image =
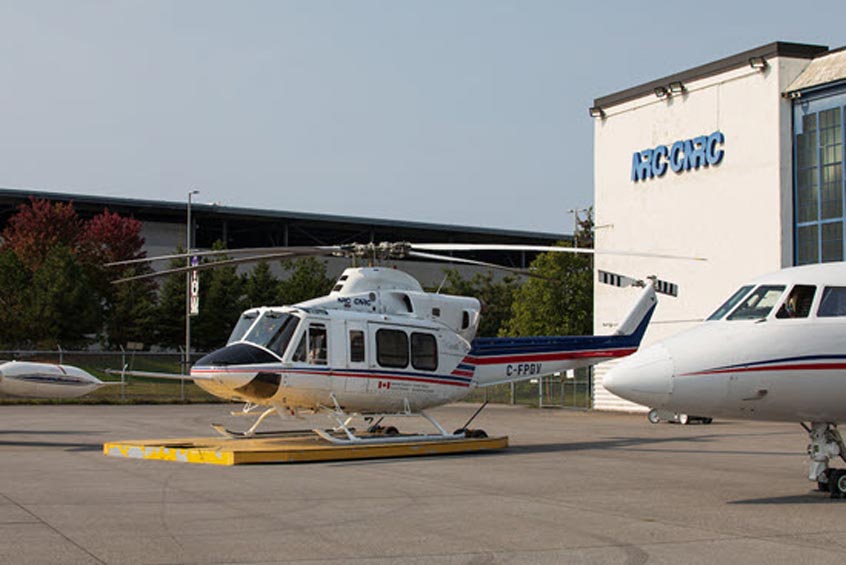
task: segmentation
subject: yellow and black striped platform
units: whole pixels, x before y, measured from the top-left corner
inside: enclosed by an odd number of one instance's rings
[[[105,443],[103,447],[104,455],[116,457],[222,465],[310,462],[405,457],[478,452],[505,449],[508,445],[508,436],[443,440],[433,436],[432,440],[376,444],[335,445],[321,439],[311,432],[274,437],[233,438],[215,437],[121,441]]]

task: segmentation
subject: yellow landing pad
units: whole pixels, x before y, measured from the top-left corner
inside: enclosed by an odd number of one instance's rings
[[[103,447],[104,455],[117,457],[221,465],[310,462],[439,455],[497,450],[507,448],[508,436],[451,440],[414,441],[396,443],[361,445],[341,445],[331,444],[313,434],[299,436],[243,438],[206,437],[198,438],[124,441],[105,443]]]

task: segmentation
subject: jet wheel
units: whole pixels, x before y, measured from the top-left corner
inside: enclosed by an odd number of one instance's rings
[[[830,470],[828,487],[832,498],[843,498],[846,493],[846,470],[840,469]]]
[[[678,420],[679,424],[683,425],[687,425],[689,422],[689,416],[686,414],[679,414],[678,416]]]
[[[653,410],[650,410],[647,416],[648,421],[652,424],[658,424],[660,421],[660,417],[657,410],[655,409],[651,409]]]

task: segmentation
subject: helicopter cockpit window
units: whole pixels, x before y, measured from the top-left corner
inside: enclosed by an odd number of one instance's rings
[[[846,316],[846,287],[826,287],[823,292],[819,307],[817,313],[817,317],[842,317]]]
[[[313,324],[309,326],[308,337],[308,355],[307,362],[310,364],[326,365],[328,360],[327,355],[327,332],[325,326],[321,325]]]
[[[408,336],[404,331],[398,330],[381,329],[376,332],[376,340],[377,358],[379,365],[384,367],[403,368],[408,366],[409,358],[409,351]]]
[[[437,369],[438,363],[437,343],[434,335],[416,332],[411,334],[411,352],[412,366],[416,369],[433,371]]]
[[[227,342],[227,345],[242,340],[244,336],[258,316],[258,312],[254,312],[250,313],[246,313],[241,316],[231,333]]]
[[[757,288],[728,316],[727,320],[741,320],[762,319],[767,317],[779,300],[785,289],[785,285],[762,285]]]
[[[776,318],[782,319],[808,318],[816,289],[816,286],[806,285],[795,285],[791,290],[787,298],[779,309],[776,314]]]
[[[711,315],[706,320],[717,320],[721,319],[739,303],[741,299],[747,295],[755,285],[748,285],[742,287],[738,290]]]
[[[269,311],[265,313],[258,321],[244,339],[244,340],[267,348],[282,356],[294,333],[299,322],[299,318],[290,314]]]

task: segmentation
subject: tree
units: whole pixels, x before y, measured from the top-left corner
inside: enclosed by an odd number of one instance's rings
[[[326,295],[331,289],[335,281],[326,276],[326,264],[312,257],[298,259],[282,261],[282,266],[290,271],[288,277],[280,282],[277,304],[284,305],[296,304],[312,298]]]
[[[7,348],[17,347],[27,342],[27,323],[31,315],[27,311],[32,274],[20,260],[15,252],[10,249],[2,249],[0,253],[0,306],[0,345]]]
[[[164,347],[175,347],[185,341],[186,279],[185,274],[177,274],[166,277],[162,284],[156,311],[157,322],[154,337],[156,343]],[[186,266],[184,259],[175,259],[169,262],[169,268],[173,269]],[[175,254],[181,254],[185,251],[180,246],[175,250]]]
[[[248,276],[245,283],[244,294],[245,292],[244,304],[244,308],[250,308],[274,305],[279,295],[279,280],[273,276],[270,267],[267,262],[263,261],[258,263]]]
[[[469,280],[463,279],[458,271],[454,269],[445,269],[447,280],[441,291],[445,294],[474,297],[482,301],[482,312],[478,336],[483,337],[492,337],[497,336],[503,324],[509,319],[515,294],[521,285],[515,277],[507,275],[497,281],[491,271],[483,273],[477,273]]]
[[[27,333],[30,340],[41,346],[54,346],[58,344],[76,346],[82,345],[89,340],[89,334],[94,334],[100,327],[100,306],[99,299],[82,265],[71,250],[63,246],[57,246],[48,253],[39,269],[33,273],[27,308],[28,316]]]
[[[143,258],[147,253],[143,251],[144,239],[141,235],[142,222],[131,218],[123,217],[106,209],[101,213],[85,223],[80,238],[80,253],[87,265],[91,278],[102,300],[105,341],[111,346],[124,346],[130,341],[150,343],[150,336],[155,324],[156,282],[150,279],[112,285],[111,280],[152,272],[147,264],[127,266],[121,269],[104,267],[106,263]]]
[[[200,312],[193,327],[196,328],[195,337],[195,345],[202,350],[210,350],[224,346],[244,307],[243,297],[244,281],[238,276],[236,266],[228,265],[206,270],[201,272],[200,299]],[[226,248],[220,240],[213,244],[212,249],[220,251]],[[215,262],[228,259],[227,255],[218,255],[211,261]]]
[[[28,203],[21,204],[16,214],[9,219],[2,233],[4,248],[11,249],[18,256],[19,260],[33,272],[39,269],[49,253],[60,245],[72,252],[76,252],[83,229],[82,224],[75,211],[72,203],[61,204],[31,197]]]
[[[582,335],[592,333],[593,291],[593,271],[588,257],[566,253],[549,252],[538,255],[529,267],[544,279],[532,278],[525,283],[516,294],[511,317],[500,331],[500,335],[519,336],[548,335]]]

